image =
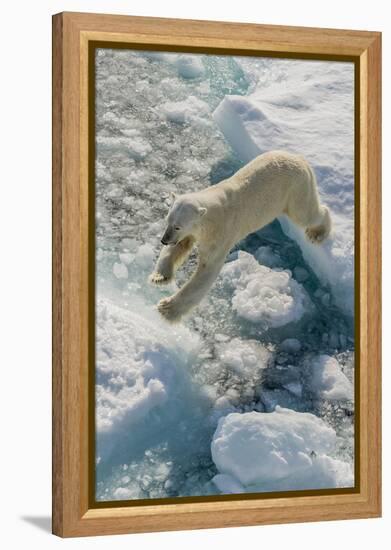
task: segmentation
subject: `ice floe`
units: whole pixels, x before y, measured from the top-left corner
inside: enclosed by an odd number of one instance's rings
[[[252,322],[260,322],[267,327],[279,327],[291,322],[299,321],[304,313],[308,304],[308,299],[303,288],[292,277],[290,272],[282,270],[277,271],[259,264],[252,255],[240,250],[237,259],[224,265],[221,274],[224,282],[234,288],[234,292],[231,305],[238,315]]]
[[[243,414],[233,413],[228,415],[220,420],[211,445],[212,456],[220,475],[230,476],[228,485],[227,478],[217,478],[217,485],[234,493],[242,485],[246,491],[266,491],[308,489],[315,489],[327,487],[348,487],[352,485],[352,473],[350,465],[331,456],[335,450],[336,440],[335,431],[314,415],[277,407],[273,413],[252,412]]]

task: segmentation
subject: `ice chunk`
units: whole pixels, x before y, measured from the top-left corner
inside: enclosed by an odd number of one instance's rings
[[[127,267],[123,263],[117,262],[115,262],[113,266],[113,272],[116,278],[119,279],[127,279],[128,277],[128,271]]]
[[[353,400],[353,386],[341,369],[341,367],[336,359],[327,355],[319,355],[312,363],[310,385],[311,390],[320,398],[331,400]]]
[[[135,262],[142,268],[146,269],[152,266],[155,254],[152,245],[145,243],[139,247],[135,256]]]
[[[307,270],[299,266],[297,266],[293,269],[293,273],[295,278],[298,282],[303,282],[307,280],[309,276],[309,274]]]
[[[217,346],[217,352],[221,362],[231,368],[239,374],[253,377],[255,373],[267,367],[269,361],[272,353],[268,350],[260,343],[255,340],[243,340],[239,338],[234,338],[228,343],[221,344]]]
[[[284,384],[284,388],[297,397],[301,397],[302,395],[302,385],[298,382],[291,382]]]
[[[136,251],[136,250],[140,243],[135,239],[125,238],[121,240],[121,247],[122,245],[124,251]]]
[[[284,386],[280,388],[270,389],[263,387],[259,390],[259,398],[263,405],[266,412],[272,412],[279,406],[289,409],[295,409],[298,405],[298,401],[297,396],[283,385]]]
[[[221,272],[224,282],[234,288],[234,294],[232,300],[232,308],[242,317],[252,322],[262,322],[266,328],[283,326],[288,323],[300,320],[305,311],[308,298],[303,288],[291,276],[290,271],[275,271],[259,264],[252,255],[243,251],[239,251],[237,260],[225,264]]]
[[[216,474],[212,480],[221,493],[228,494],[238,494],[245,492],[244,488],[238,481],[238,480],[231,476],[226,474]]]
[[[216,333],[214,336],[216,342],[225,342],[229,341],[230,337],[227,335],[219,333]]]
[[[111,388],[106,388],[98,384],[96,390],[96,395],[98,407],[98,417],[97,426],[98,430],[106,431],[111,428],[113,422],[122,420],[126,415],[131,416],[134,421],[144,416],[151,409],[157,405],[164,403],[166,399],[166,392],[163,383],[159,380],[151,378],[148,382],[140,376],[135,384],[130,386],[126,385],[126,379],[114,378],[112,381],[114,385],[124,384],[118,392],[113,392]]]
[[[254,255],[260,264],[264,265],[271,268],[281,266],[282,261],[280,256],[274,252],[269,246],[260,246],[256,251]]]
[[[278,407],[271,413],[252,412],[243,414],[232,413],[220,420],[211,445],[212,457],[220,473],[233,477],[248,490],[253,486],[259,490],[310,489],[325,487],[350,486],[352,482],[351,466],[329,456],[335,450],[336,436],[334,430],[313,414],[296,412],[292,410]]]
[[[247,162],[263,152],[279,149],[304,155],[314,168],[317,176],[321,200],[330,207],[333,226],[332,235],[320,246],[311,244],[305,236],[304,232],[283,215],[280,219],[283,229],[287,235],[298,242],[305,260],[324,283],[330,284],[337,304],[344,312],[352,314],[354,303],[354,127],[354,64],[340,64],[321,62],[299,62],[273,59],[273,72],[266,61],[260,64],[258,77],[254,81],[253,93],[247,97],[226,95],[212,115],[228,141],[243,161]],[[249,61],[238,57],[246,70]],[[269,83],[264,77],[268,69]]]
[[[188,78],[193,79],[202,76],[204,72],[204,68],[201,59],[194,55],[179,55],[176,61],[176,65],[178,69],[178,74],[184,78]]]
[[[123,263],[121,264],[130,265],[134,258],[134,254],[128,253],[120,253],[119,255],[120,261]]]
[[[119,487],[114,490],[114,498],[117,500],[124,500],[128,499],[132,497],[134,498],[134,497],[131,490],[125,487]]]
[[[280,350],[289,353],[297,353],[301,350],[301,345],[300,341],[294,338],[288,338],[281,342],[280,349],[282,349]]]
[[[245,97],[237,96],[226,96],[222,101],[214,112],[213,116],[216,122],[225,136],[228,142],[243,161],[248,162],[257,156],[262,151],[252,139],[245,122],[246,116],[242,119],[241,115],[246,113],[251,108],[249,103],[250,99]]]
[[[174,102],[167,102],[161,105],[160,109],[163,114],[169,121],[182,124],[191,122],[195,124],[202,122],[202,124],[209,124],[210,111],[208,105],[200,99],[194,96],[189,96],[186,100]]]
[[[136,159],[142,159],[148,155],[152,150],[150,144],[143,138],[136,133],[127,137],[118,137],[98,136],[96,140],[98,152],[102,154],[110,154],[118,152],[127,154],[130,157]]]
[[[227,396],[221,396],[215,401],[213,414],[212,415],[213,418],[219,418],[228,414],[235,411],[235,408],[230,401]]]

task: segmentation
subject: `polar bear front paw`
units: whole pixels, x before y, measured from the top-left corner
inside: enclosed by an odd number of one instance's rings
[[[173,296],[166,298],[159,301],[157,308],[160,314],[168,321],[173,323],[179,321],[182,315],[182,312],[178,306],[177,302]]]
[[[172,280],[172,278],[165,277],[165,276],[158,272],[153,272],[149,277],[149,281],[150,283],[158,286],[165,285],[169,284]]]

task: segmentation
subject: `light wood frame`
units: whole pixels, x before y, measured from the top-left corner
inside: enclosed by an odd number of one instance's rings
[[[62,537],[154,531],[373,517],[381,515],[381,421],[380,410],[381,388],[380,357],[381,319],[380,301],[381,223],[381,34],[376,32],[289,27],[74,13],[62,13],[53,16],[53,533]],[[356,138],[356,167],[360,201],[356,208],[356,234],[359,238],[356,261],[356,283],[360,291],[356,301],[360,337],[357,355],[360,366],[359,384],[356,390],[356,406],[360,418],[358,438],[359,487],[353,493],[313,494],[246,499],[245,494],[238,500],[210,501],[93,508],[89,507],[89,458],[88,431],[95,426],[89,414],[88,369],[91,340],[89,329],[89,298],[91,294],[88,263],[91,252],[88,235],[92,215],[88,190],[89,158],[88,80],[89,46],[90,41],[120,42],[163,49],[198,47],[215,51],[258,55],[262,52],[282,57],[345,58],[354,61],[356,65],[359,134]]]

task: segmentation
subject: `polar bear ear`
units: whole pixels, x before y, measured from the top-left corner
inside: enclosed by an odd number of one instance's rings
[[[176,200],[176,194],[174,192],[170,192],[170,196],[173,202]]]
[[[203,207],[199,207],[198,210],[198,214],[199,212],[200,217],[202,217],[206,214],[207,210],[207,209]]]

